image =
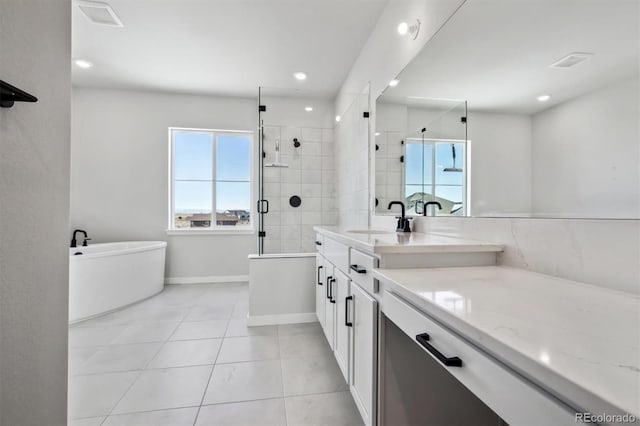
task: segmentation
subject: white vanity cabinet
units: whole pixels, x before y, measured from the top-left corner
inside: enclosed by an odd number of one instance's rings
[[[319,244],[317,253],[318,281],[316,288],[316,312],[332,351],[347,382],[356,405],[366,426],[379,425],[385,419],[378,419],[379,393],[378,360],[380,304],[383,298],[383,292],[374,276],[374,272],[381,264],[388,268],[401,268],[421,266],[450,266],[462,263],[481,264],[494,264],[496,253],[502,250],[500,246],[476,242],[461,241],[440,237],[414,235],[378,234],[367,235],[352,232],[338,233],[319,227],[316,240]]]
[[[332,350],[335,348],[335,331],[336,319],[335,315],[336,311],[335,307],[336,303],[334,298],[333,289],[335,286],[334,265],[324,258],[323,264],[323,268],[325,272],[324,290],[320,296],[320,298],[324,300],[324,316],[323,331]]]
[[[347,312],[350,293],[350,281],[347,275],[335,267],[334,272],[334,286],[333,286],[335,305],[335,313],[336,317],[335,324],[334,354],[338,364],[347,382],[349,382],[350,364],[349,360],[351,324]]]
[[[351,322],[350,333],[351,373],[349,382],[351,393],[366,425],[375,425],[376,398],[377,342],[378,302],[358,285],[352,282],[350,295],[346,304],[347,318]]]
[[[325,282],[326,278],[325,267],[325,260],[323,256],[317,254],[316,259],[316,287],[315,285],[316,293],[315,305],[316,307],[316,315],[319,323],[324,327],[325,321],[325,299],[324,295],[325,291]]]

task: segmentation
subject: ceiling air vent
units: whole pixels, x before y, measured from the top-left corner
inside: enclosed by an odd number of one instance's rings
[[[123,27],[122,21],[119,18],[109,4],[100,2],[87,1],[83,0],[78,0],[76,3],[87,19],[93,24],[117,27]]]
[[[551,68],[559,68],[564,69],[572,67],[580,63],[585,61],[591,57],[594,53],[580,52],[573,52],[561,58],[549,66]]]

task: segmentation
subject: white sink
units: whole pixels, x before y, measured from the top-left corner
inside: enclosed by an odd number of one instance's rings
[[[383,230],[368,230],[364,229],[366,230],[347,230],[346,232],[358,234],[372,235],[381,234],[392,234],[395,232]]]

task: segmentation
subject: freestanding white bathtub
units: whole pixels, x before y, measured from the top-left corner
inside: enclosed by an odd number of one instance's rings
[[[112,311],[152,296],[162,291],[164,284],[164,272],[166,241],[140,241],[138,242],[123,242],[95,244],[84,247],[70,248],[69,293],[69,323],[83,320]]]

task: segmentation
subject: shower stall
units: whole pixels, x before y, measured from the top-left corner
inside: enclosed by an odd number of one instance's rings
[[[332,98],[319,93],[267,88],[259,88],[259,199],[257,203],[258,221],[258,255],[315,253],[315,235],[313,227],[317,225],[335,225],[337,220],[337,208],[335,200],[335,175],[333,129],[334,118]]]
[[[257,225],[258,229],[257,254],[249,256],[249,269],[250,293],[248,325],[278,324],[315,321],[315,234],[313,226],[337,224],[337,207],[335,199],[334,122],[333,99],[325,94],[260,87],[259,91],[258,176]]]

